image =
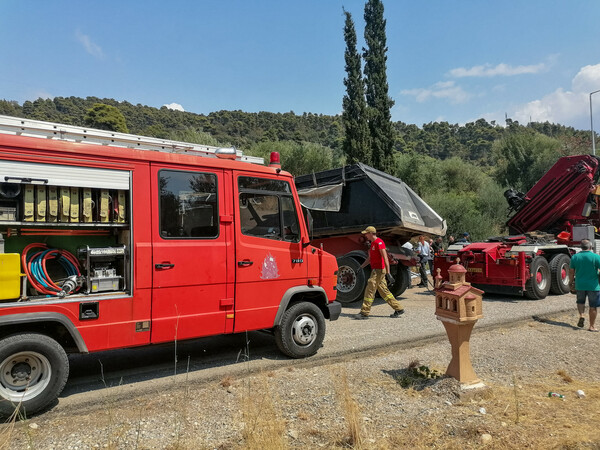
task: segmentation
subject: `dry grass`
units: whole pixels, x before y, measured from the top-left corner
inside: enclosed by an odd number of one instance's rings
[[[6,421],[0,432],[0,449],[2,450],[11,448],[12,437],[15,430],[15,426],[18,421],[22,420],[20,413],[20,407],[18,406],[10,417]]]
[[[275,450],[284,449],[288,448],[286,436],[286,424],[284,420],[280,418],[277,412],[279,409],[276,405],[266,377],[263,375],[254,380],[248,380],[244,395],[241,399],[243,430],[242,437],[244,442],[242,448],[249,450]]]
[[[341,443],[356,449],[360,449],[364,447],[362,427],[362,419],[359,406],[357,402],[352,396],[345,368],[342,368],[335,377],[336,383],[336,392],[346,424],[347,433]]]
[[[221,380],[219,384],[224,388],[226,388],[230,387],[233,383],[234,379],[230,376],[226,376]]]
[[[526,448],[600,448],[600,429],[597,424],[600,417],[600,383],[586,384],[574,381],[567,384],[560,375],[524,385],[519,388],[512,386],[491,386],[479,399],[460,402],[439,414],[424,418],[420,417],[408,424],[406,430],[383,442],[378,442],[375,448],[397,448],[412,447],[416,449],[435,448],[453,449],[478,448],[482,446],[482,436],[487,433],[493,437],[485,448],[503,449]],[[550,390],[565,395],[565,400],[547,397]],[[585,399],[578,399],[575,392],[579,389],[585,390],[586,395]],[[480,407],[485,408],[486,414],[473,412]],[[515,391],[518,398],[515,402]]]
[[[271,450],[289,448],[366,449],[381,450],[407,448],[412,449],[503,449],[528,448],[585,449],[600,448],[600,382],[580,379],[564,370],[522,371],[509,382],[493,384],[473,397],[446,402],[448,392],[439,390],[452,385],[442,379],[430,380],[424,389],[402,388],[394,379],[395,371],[382,372],[376,371],[354,375],[351,385],[346,366],[340,365],[331,370],[331,381],[320,385],[318,391],[310,382],[294,385],[295,395],[287,396],[288,391],[276,390],[285,375],[267,373],[237,381],[229,376],[220,381],[232,387],[231,392],[223,392],[212,383],[207,387],[209,396],[216,390],[233,406],[233,414],[221,416],[231,434],[219,442],[203,442],[194,428],[192,417],[203,423],[195,407],[200,391],[182,386],[178,392],[154,398],[142,406],[120,408],[117,415],[115,403],[107,403],[103,414],[86,416],[80,414],[72,420],[104,428],[107,448],[166,448],[170,449],[231,448]],[[15,417],[0,428],[0,448],[43,448],[40,433],[50,428],[51,424],[43,424],[38,431],[29,429],[29,421]],[[126,442],[128,429],[143,430],[142,419],[163,412],[164,436],[170,436],[170,441],[150,441],[147,436]],[[308,401],[312,401],[323,409],[304,410]],[[388,399],[399,409],[387,408],[380,398]],[[565,395],[565,399],[547,397],[550,391]],[[577,398],[577,389],[585,392],[585,398]],[[419,361],[411,361],[412,368],[420,367]],[[374,398],[380,399],[374,404],[368,403]],[[487,434],[491,441],[483,443]]]

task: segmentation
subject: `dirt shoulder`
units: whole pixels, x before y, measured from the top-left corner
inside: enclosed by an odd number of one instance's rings
[[[352,446],[366,448],[432,447],[478,447],[485,443],[491,448],[539,447],[595,448],[600,445],[600,429],[596,426],[600,413],[600,369],[597,353],[600,336],[575,327],[578,316],[573,312],[557,314],[539,321],[531,320],[475,333],[471,339],[471,356],[474,370],[488,387],[471,397],[462,396],[457,381],[446,377],[424,380],[408,367],[416,361],[427,370],[443,373],[450,359],[450,346],[445,339],[423,345],[394,345],[376,352],[306,367],[299,363],[251,374],[222,375],[218,380],[192,380],[188,377],[175,377],[169,389],[150,390],[142,395],[128,395],[129,386],[121,386],[122,400],[111,394],[93,404],[82,404],[77,408],[57,408],[31,419],[3,426],[1,439],[12,448],[267,448],[331,448]],[[564,395],[564,399],[547,397],[549,390]],[[585,391],[585,397],[578,399],[577,390]]]

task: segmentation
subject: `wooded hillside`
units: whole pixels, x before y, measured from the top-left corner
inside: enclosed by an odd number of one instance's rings
[[[97,103],[115,106],[124,116],[130,133],[165,138],[171,138],[191,130],[208,134],[219,143],[232,145],[247,151],[257,143],[268,141],[286,141],[315,143],[328,147],[335,152],[340,153],[344,130],[341,125],[341,117],[309,113],[297,114],[292,111],[284,113],[229,111],[218,111],[206,115],[129,103],[103,98],[56,97],[52,99],[41,99],[25,102],[21,105],[13,101],[0,100],[0,114],[84,126],[86,113]],[[559,140],[572,153],[587,153],[591,146],[589,132],[549,123],[533,123],[523,126],[509,119],[506,127],[481,119],[464,125],[452,124],[445,122],[433,122],[420,126],[398,122],[393,123],[396,133],[395,151],[402,153],[416,153],[443,160],[456,156],[479,165],[488,166],[493,164],[492,155],[492,143],[509,135],[530,130]]]
[[[589,132],[549,123],[531,123],[525,126],[508,119],[505,127],[481,119],[464,125],[435,122],[420,126],[394,121],[395,141],[394,165],[389,172],[405,181],[447,221],[450,235],[469,231],[475,240],[501,233],[506,217],[506,204],[502,194],[507,186],[526,192],[561,155],[589,153],[591,148]],[[241,148],[246,154],[267,157],[270,151],[280,151],[283,168],[296,175],[338,167],[346,163],[342,148],[344,133],[341,117],[309,113],[297,114],[292,111],[287,113],[220,111],[206,115],[121,102],[111,99],[67,97],[19,102],[0,100],[0,114],[60,123],[103,128],[100,115],[91,114],[106,105],[104,113],[113,111],[118,123],[125,121],[126,130],[130,133],[211,145],[226,145]]]

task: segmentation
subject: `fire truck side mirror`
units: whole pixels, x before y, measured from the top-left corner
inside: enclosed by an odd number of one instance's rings
[[[305,248],[310,245],[310,241],[307,237],[303,236],[301,240],[302,248]]]

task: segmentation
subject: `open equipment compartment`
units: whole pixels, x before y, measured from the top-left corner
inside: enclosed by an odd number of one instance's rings
[[[17,296],[14,288],[0,290],[0,301],[42,300],[51,297],[67,298],[81,294],[108,294],[112,292],[131,293],[131,171],[123,170],[6,160],[0,160],[0,230],[3,240],[0,250],[0,280],[13,286],[17,281],[21,286]],[[15,270],[15,254],[21,266]]]

